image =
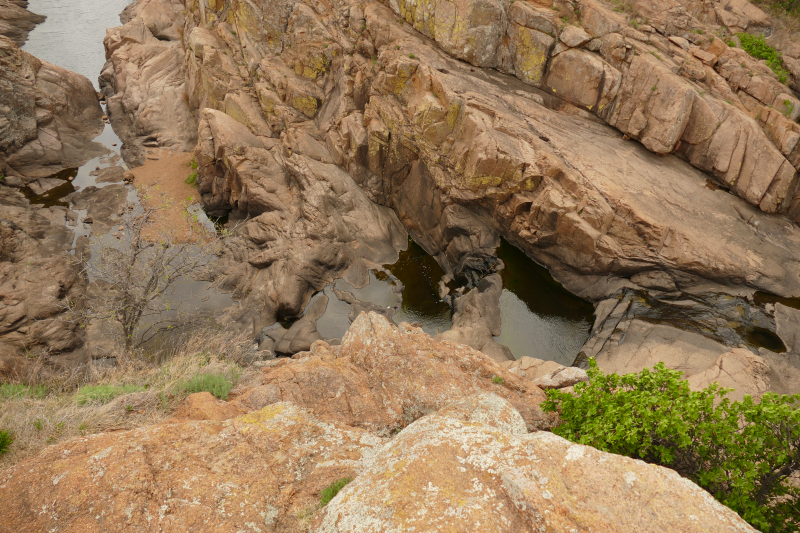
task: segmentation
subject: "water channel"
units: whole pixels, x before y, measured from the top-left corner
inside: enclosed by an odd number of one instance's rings
[[[502,274],[505,287],[501,299],[503,329],[497,341],[509,346],[516,357],[527,355],[570,364],[588,336],[593,317],[592,305],[572,295],[553,280],[549,273],[504,240],[497,253],[507,266]],[[349,325],[350,305],[338,299],[333,290],[350,292],[359,300],[381,306],[395,308],[394,321],[419,323],[426,332],[434,335],[452,326],[452,305],[438,296],[438,283],[444,273],[436,261],[410,239],[409,245],[396,263],[371,272],[369,284],[358,289],[339,279],[319,293],[328,295],[329,301],[325,314],[317,321],[318,330],[326,338],[341,337]],[[131,0],[82,0],[78,3],[59,0],[29,0],[29,10],[47,16],[47,20],[32,31],[23,49],[41,59],[86,76],[97,87],[97,79],[105,63],[104,40],[106,28],[118,26],[120,13]],[[108,184],[97,183],[90,172],[116,164],[123,165],[119,157],[121,142],[107,123],[102,133],[95,140],[110,149],[110,155],[91,160],[80,168],[66,170],[53,177],[64,180],[64,184],[38,196],[31,191],[24,191],[35,204],[71,206],[63,198],[72,192],[91,186],[102,187]],[[202,317],[209,321],[233,303],[229,296],[210,291],[204,282],[188,281],[178,286],[171,299],[187,301],[195,324]],[[91,228],[79,220],[74,229],[77,235],[89,235]],[[398,292],[398,284],[402,284],[403,290]],[[136,197],[131,187],[130,197]]]

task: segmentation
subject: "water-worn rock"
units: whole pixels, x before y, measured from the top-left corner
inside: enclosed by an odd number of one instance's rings
[[[3,182],[17,187],[67,168],[77,167],[89,160],[109,152],[103,146],[92,141],[103,129],[102,112],[93,86],[85,77],[40,60],[21,50],[8,38],[0,36],[0,112],[0,171],[6,178]]]
[[[0,374],[24,376],[32,359],[27,356],[51,354],[56,356],[45,360],[55,368],[60,368],[58,355],[82,346],[82,335],[77,323],[70,321],[64,314],[69,302],[82,293],[84,283],[72,265],[68,253],[72,243],[72,234],[66,227],[66,209],[59,207],[44,209],[32,206],[19,191],[0,185],[0,342],[4,346],[0,353]],[[85,362],[80,356],[76,363]]]
[[[260,384],[238,398],[235,403],[245,410],[257,409],[275,402],[288,401],[304,406],[319,417],[361,427],[386,435],[407,425],[421,416],[439,409],[454,399],[485,391],[491,391],[509,400],[522,415],[529,430],[549,428],[557,418],[540,410],[539,403],[544,400],[543,392],[528,381],[511,374],[486,355],[464,345],[433,340],[419,329],[404,323],[397,327],[377,313],[360,314],[349,329],[340,346],[332,347],[321,341],[314,344],[310,352],[290,364],[277,359],[274,367],[267,367]],[[491,381],[496,375],[504,379],[500,385]]]
[[[33,13],[27,9],[28,0],[0,0],[0,36],[5,36],[15,42],[18,46],[22,46],[27,39],[28,33],[38,24],[44,21],[46,17]]]
[[[750,395],[756,400],[760,399],[764,392],[768,391],[770,386],[769,373],[769,368],[764,359],[748,350],[740,348],[725,353],[719,356],[710,367],[701,372],[689,376],[688,381],[693,390],[700,390],[715,382],[721,387],[735,389],[725,397],[733,401],[738,401],[743,399],[745,395]]]
[[[614,278],[659,271],[683,291],[709,280],[787,295],[800,294],[797,227],[778,217],[763,216],[758,210],[794,215],[795,178],[791,127],[766,110],[756,122],[737,95],[745,92],[762,106],[775,104],[774,77],[763,73],[763,95],[732,70],[737,53],[693,30],[701,23],[684,9],[654,10],[653,18],[663,36],[633,30],[623,16],[592,0],[579,3],[582,29],[562,29],[554,10],[521,2],[389,2],[388,7],[372,2],[329,10],[303,2],[254,2],[243,5],[200,2],[170,20],[182,25],[188,104],[199,116],[199,183],[206,207],[215,214],[285,212],[297,167],[290,162],[299,157],[345,169],[371,200],[392,208],[414,238],[454,276],[474,268],[494,253],[500,234],[545,265],[572,291],[596,300],[614,291]],[[136,93],[155,106],[161,96],[148,88],[144,71],[114,94]],[[224,284],[245,294],[256,271],[241,266]],[[254,253],[263,244],[248,243],[253,269],[267,270],[273,251],[258,259]],[[653,155],[675,153],[746,200],[707,187],[709,176],[671,155]],[[120,35],[143,25],[146,16],[132,7]],[[177,9],[171,0],[140,0],[137,5]],[[678,37],[687,41],[687,50],[665,37]],[[296,315],[304,298],[293,298],[292,312]],[[600,127],[598,117],[619,128]],[[642,143],[620,139],[620,131]],[[515,77],[480,68],[494,67]]]
[[[371,532],[450,529],[454,531],[521,532],[627,531],[744,532],[755,531],[733,512],[714,500],[707,492],[667,469],[572,443],[545,431],[526,434],[511,405],[494,395],[470,398],[470,405],[447,408],[416,421],[370,457],[356,479],[344,488],[313,521],[310,530],[318,533]]]
[[[184,51],[181,40],[183,2],[167,0],[162,1],[146,0],[133,3],[126,11],[127,25],[108,30],[104,42],[107,60],[99,79],[101,89],[106,97],[108,116],[115,132],[123,142],[122,155],[130,166],[144,164],[144,146],[160,146],[181,151],[191,151],[197,139],[197,118],[188,105],[186,94],[186,77],[184,67]]]

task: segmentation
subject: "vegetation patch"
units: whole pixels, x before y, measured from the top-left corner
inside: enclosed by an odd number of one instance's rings
[[[334,482],[327,487],[321,492],[320,501],[320,507],[326,506],[339,492],[342,488],[353,480],[350,478],[344,478]]]
[[[794,533],[800,525],[800,487],[787,481],[800,473],[800,395],[789,396],[766,393],[758,404],[747,395],[742,402],[732,402],[724,397],[731,389],[722,389],[715,383],[701,391],[691,391],[681,372],[667,369],[662,362],[637,374],[604,374],[592,358],[588,372],[591,382],[574,385],[574,394],[553,390],[547,390],[548,399],[542,406],[547,411],[559,410],[563,423],[552,431],[574,442],[668,467],[701,486],[763,533]]]
[[[189,185],[195,185],[198,176],[198,172],[194,172],[188,176],[184,182]]]
[[[785,84],[791,74],[785,69],[782,58],[782,54],[774,48],[767,44],[763,35],[753,35],[745,33],[738,33],[737,36],[744,50],[751,56],[757,59],[765,60],[770,69],[777,75],[780,82]]]
[[[229,392],[233,386],[236,379],[235,371],[231,376],[221,373],[205,373],[197,375],[182,384],[181,388],[187,393],[191,394],[201,392],[209,392],[217,398],[223,400],[227,399]]]
[[[14,436],[12,432],[7,430],[0,430],[0,455],[4,455],[8,450],[10,446],[14,439]]]
[[[77,400],[79,405],[84,405],[90,402],[105,403],[121,395],[136,392],[141,392],[147,389],[143,386],[131,385],[120,385],[100,384],[102,385],[85,386],[80,388],[77,394]]]
[[[29,386],[18,384],[5,383],[0,385],[0,398],[6,399],[25,398],[43,398],[48,394],[47,387],[43,385]]]

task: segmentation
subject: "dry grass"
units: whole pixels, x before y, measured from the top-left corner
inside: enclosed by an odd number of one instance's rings
[[[18,381],[30,385],[45,385],[49,392],[42,398],[26,396],[11,398],[0,398],[0,429],[13,431],[15,438],[8,453],[0,457],[0,470],[38,453],[44,447],[73,437],[103,432],[136,428],[157,423],[169,418],[187,395],[181,385],[200,374],[225,374],[240,388],[258,377],[258,372],[244,370],[239,364],[249,344],[246,338],[225,333],[207,331],[188,334],[164,357],[158,357],[165,363],[155,364],[141,353],[121,353],[117,355],[118,366],[103,368],[94,367],[89,371],[65,373],[47,378],[29,379],[22,375]],[[121,395],[104,403],[93,400],[80,405],[77,395],[79,388],[96,385],[127,385],[146,387],[144,391]]]

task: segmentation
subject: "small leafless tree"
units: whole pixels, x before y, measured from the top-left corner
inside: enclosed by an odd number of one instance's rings
[[[159,211],[173,208],[164,199],[154,204],[147,191],[139,191],[143,204],[128,202],[122,209],[121,222],[114,232],[104,236],[96,235],[93,239],[90,256],[77,258],[79,267],[89,282],[88,296],[81,302],[69,302],[71,316],[85,324],[96,319],[117,322],[121,325],[125,348],[129,349],[148,340],[159,331],[169,327],[171,320],[158,320],[166,312],[175,310],[177,306],[169,298],[177,283],[200,273],[213,261],[220,252],[224,236],[202,226],[196,218],[184,210],[188,223],[188,234],[178,235],[176,229],[156,228],[156,218]],[[146,325],[145,335],[139,330]]]

